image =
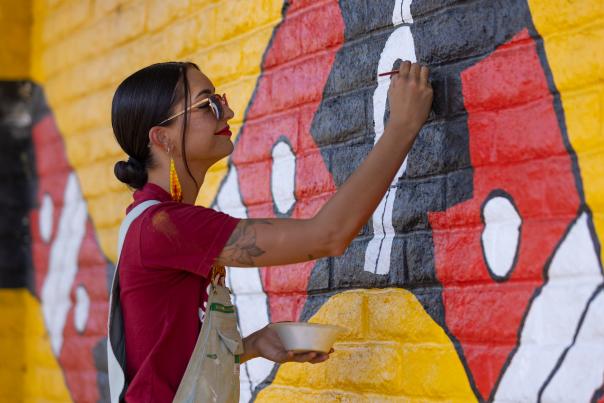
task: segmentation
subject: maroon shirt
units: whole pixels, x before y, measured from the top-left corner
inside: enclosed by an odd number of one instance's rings
[[[126,395],[126,402],[172,402],[193,350],[200,330],[199,308],[205,309],[210,270],[215,258],[219,255],[239,220],[208,208],[174,202],[166,191],[154,184],[148,184],[134,194],[134,202],[128,207],[128,211],[145,200],[156,200],[163,202],[150,207],[131,224],[125,239],[119,263],[120,293],[124,321],[126,348],[126,378],[129,383]]]

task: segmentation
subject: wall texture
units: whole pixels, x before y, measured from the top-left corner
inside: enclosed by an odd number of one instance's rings
[[[112,176],[113,163],[123,157],[110,128],[110,101],[118,82],[137,69],[160,60],[190,60],[199,64],[221,92],[227,92],[234,111],[235,152],[210,171],[197,202],[242,217],[311,217],[362,161],[383,132],[388,113],[386,95],[389,79],[376,77],[405,59],[430,64],[435,97],[432,114],[380,206],[343,256],[281,267],[229,270],[228,281],[240,313],[240,326],[244,335],[272,321],[295,320],[340,324],[348,328],[329,361],[318,365],[273,363],[259,359],[242,365],[242,401],[513,401],[604,402],[604,296],[601,241],[604,233],[604,4],[599,0],[371,0],[169,0],[34,0],[26,2],[0,0],[0,31],[5,43],[0,50],[1,233],[0,297],[0,401],[107,401],[105,356],[108,285],[114,270],[117,228],[132,195]]]

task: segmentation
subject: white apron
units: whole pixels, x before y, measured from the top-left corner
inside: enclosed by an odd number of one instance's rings
[[[231,302],[229,289],[223,286],[225,280],[213,271],[205,318],[193,352],[174,399],[175,403],[203,403],[207,402],[228,403],[237,403],[239,399],[239,359],[243,351],[243,343],[237,328],[237,318],[236,309]],[[118,270],[121,251],[126,234],[132,222],[149,207],[160,202],[155,200],[148,200],[133,208],[126,216],[119,230],[118,249],[118,257],[109,300],[108,340],[107,344],[110,397],[112,403],[118,403],[124,400],[127,387],[125,376],[126,360],[124,327],[120,299],[120,291]]]

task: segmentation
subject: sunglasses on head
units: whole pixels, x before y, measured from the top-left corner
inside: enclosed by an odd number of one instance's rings
[[[177,117],[182,115],[187,112],[194,109],[201,109],[207,107],[209,107],[212,112],[214,116],[217,120],[221,120],[224,116],[224,106],[228,106],[228,102],[226,98],[226,94],[221,95],[217,94],[212,94],[206,98],[191,105],[186,109],[182,111],[171,116],[159,123],[159,125],[162,125]]]

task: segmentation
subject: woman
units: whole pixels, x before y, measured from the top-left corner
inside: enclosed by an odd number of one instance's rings
[[[112,124],[116,139],[129,158],[116,164],[115,173],[118,179],[136,190],[129,211],[149,199],[162,202],[146,209],[131,225],[125,237],[119,262],[120,299],[125,333],[127,401],[172,401],[195,345],[204,311],[211,268],[215,266],[252,267],[279,265],[341,255],[371,215],[386,191],[428,115],[432,99],[427,67],[404,62],[392,77],[388,94],[391,113],[385,132],[363,163],[314,217],[306,219],[238,219],[194,204],[208,168],[234,151],[228,121],[234,116],[225,96],[216,95],[214,85],[194,64],[173,62],[152,65],[133,74],[122,82],[115,93],[112,108]],[[260,356],[276,362],[292,361],[317,363],[328,359],[329,355],[313,353],[295,354],[285,351],[274,331],[267,326],[243,339],[244,351],[241,362]]]

